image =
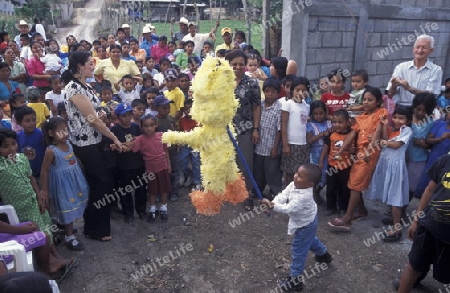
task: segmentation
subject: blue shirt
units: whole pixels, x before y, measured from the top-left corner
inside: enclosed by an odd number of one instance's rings
[[[143,40],[140,44],[140,49],[144,49],[145,50],[147,54],[147,58],[151,56],[150,47],[157,44],[159,40],[159,38],[157,35],[153,34],[151,34],[151,42],[150,42],[146,39]]]
[[[448,99],[444,96],[442,95],[438,97],[437,102],[437,106],[438,106],[443,109],[446,109],[447,106],[450,106],[450,99]]]
[[[39,178],[41,169],[46,148],[42,131],[37,127],[32,133],[26,134],[23,130],[18,133],[17,136],[18,149],[20,153],[24,153],[28,157],[33,176]]]
[[[1,101],[5,101],[9,99],[10,98],[12,93],[15,93],[17,89],[20,91],[19,85],[17,82],[13,81],[8,81],[11,86],[11,91],[9,91],[6,85],[2,82],[0,82],[0,99]]]
[[[425,119],[416,124],[411,122],[412,140],[417,139],[425,139],[428,135],[430,131],[433,126],[433,119]],[[407,150],[407,154],[410,161],[417,162],[422,162],[427,161],[429,152],[428,150],[418,146],[414,146],[413,140],[409,145]]]

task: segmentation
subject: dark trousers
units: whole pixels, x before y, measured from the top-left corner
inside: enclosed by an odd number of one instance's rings
[[[254,153],[253,162],[253,174],[256,182],[261,192],[263,191],[266,185],[269,185],[271,194],[274,196],[281,192],[282,186],[282,173],[280,168],[281,160],[280,156],[273,158],[269,156],[262,156]]]
[[[122,206],[122,210],[125,216],[133,216],[133,191],[134,193],[134,208],[138,214],[143,212],[144,214],[147,200],[146,182],[143,178],[145,171],[144,167],[134,169],[126,170],[119,170],[120,186],[125,194],[126,195],[121,194],[120,201]],[[132,188],[131,192],[126,192],[127,189],[130,190],[129,186],[133,187]]]
[[[172,146],[169,150],[169,154],[171,165],[171,169],[172,169],[170,174],[171,182],[171,194],[178,195],[178,192],[181,186],[182,182],[180,182],[181,178],[180,171],[180,166],[178,160],[178,149]]]
[[[74,152],[81,162],[83,166],[86,179],[90,189],[87,207],[84,212],[84,234],[94,238],[100,238],[111,235],[110,222],[110,210],[108,201],[106,199],[106,195],[112,193],[112,183],[108,175],[103,159],[100,146],[99,144],[82,147],[73,146]]]
[[[348,203],[349,201],[350,191],[347,184],[349,177],[351,167],[347,168],[343,170],[339,170],[334,167],[329,166],[327,172],[329,172],[327,175],[327,190],[326,194],[327,202],[327,209],[336,209],[336,202],[340,210],[347,210]],[[336,173],[332,171],[338,171]]]

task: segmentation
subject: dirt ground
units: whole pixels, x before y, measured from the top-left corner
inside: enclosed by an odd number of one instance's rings
[[[220,214],[212,217],[197,215],[190,202],[185,188],[179,201],[169,204],[169,222],[163,223],[158,220],[152,224],[136,219],[133,225],[126,224],[120,215],[112,221],[113,241],[106,243],[82,239],[87,249],[80,253],[69,251],[60,244],[58,249],[66,256],[78,256],[79,266],[59,285],[62,293],[94,292],[98,293],[111,292],[280,292],[276,280],[289,275],[290,249],[291,238],[287,233],[288,216],[272,213],[269,217],[257,208],[252,212],[244,212],[242,205],[225,205]],[[323,207],[319,207],[319,223],[318,236],[327,246],[334,259],[328,267],[315,266],[313,254],[308,258],[305,276],[307,286],[303,292],[393,292],[392,281],[406,263],[411,242],[405,239],[395,244],[388,244],[378,241],[369,247],[363,242],[385,228],[380,224],[386,207],[380,203],[368,202],[369,219],[354,223],[352,233],[341,233],[331,232],[326,223],[328,219],[323,213]],[[423,282],[424,288],[412,292],[445,292],[445,287],[428,276]],[[414,200],[412,207],[416,206],[418,202]]]

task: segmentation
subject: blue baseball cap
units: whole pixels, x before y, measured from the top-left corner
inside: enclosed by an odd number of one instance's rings
[[[123,115],[127,113],[128,112],[133,111],[133,110],[130,105],[128,105],[125,103],[121,103],[115,108],[114,113],[117,115]]]
[[[153,102],[155,107],[161,106],[162,105],[166,105],[170,103],[172,103],[174,102],[168,99],[163,95],[159,95],[155,97],[154,102]]]

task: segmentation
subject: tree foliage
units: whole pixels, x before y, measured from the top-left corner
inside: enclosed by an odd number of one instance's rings
[[[51,3],[56,1],[52,0],[33,0],[28,3],[28,4],[16,9],[16,14],[21,18],[30,20],[36,17],[47,22],[47,23],[51,23],[52,19],[51,18]]]

